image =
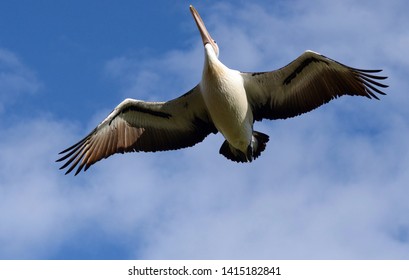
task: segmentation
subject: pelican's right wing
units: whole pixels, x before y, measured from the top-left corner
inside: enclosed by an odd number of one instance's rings
[[[127,99],[120,103],[105,120],[98,125],[92,132],[79,142],[59,153],[64,155],[56,161],[67,161],[60,169],[70,166],[66,174],[70,172],[78,165],[75,176],[83,169],[87,170],[92,164],[113,154],[118,153],[143,151],[150,152],[179,149],[191,146],[202,141],[209,133],[218,133],[208,114],[200,92],[200,87],[196,86],[195,88],[178,98],[167,102],[146,102],[138,100]]]
[[[342,64],[336,61],[314,52],[310,51],[306,51],[295,60],[283,68],[269,72],[247,73],[241,73],[246,91],[248,100],[252,108],[255,120],[260,120],[264,118],[271,119],[283,119],[297,116],[312,110],[334,99],[343,95],[355,95],[378,99],[377,94],[386,94],[380,89],[388,87],[378,81],[383,80],[387,77],[375,75],[382,70],[366,70],[353,68]]]

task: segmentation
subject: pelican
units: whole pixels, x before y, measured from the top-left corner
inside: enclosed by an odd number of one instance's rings
[[[166,102],[148,102],[132,99],[125,99],[93,130],[84,138],[72,146],[62,151],[57,162],[65,161],[60,169],[68,168],[66,175],[76,168],[75,176],[82,170],[86,170],[95,163],[116,153],[135,152],[151,152],[173,150],[190,147],[202,141],[211,133],[221,133],[225,139],[218,152],[234,162],[252,162],[263,152],[269,139],[268,135],[254,130],[253,125],[255,121],[291,118],[310,111],[342,95],[348,95],[379,99],[376,94],[386,95],[379,89],[388,87],[378,81],[388,78],[374,74],[383,70],[365,70],[350,67],[312,51],[306,51],[285,67],[269,72],[242,72],[228,68],[219,59],[219,47],[210,35],[201,17],[194,7],[189,7],[198,28],[203,42],[205,58],[201,82],[182,96]]]

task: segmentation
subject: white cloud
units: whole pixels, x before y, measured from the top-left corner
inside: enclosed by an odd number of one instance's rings
[[[165,54],[146,58],[142,55],[123,56],[111,59],[106,63],[105,72],[107,76],[116,80],[123,86],[123,97],[132,97],[139,99],[153,101],[164,101],[171,98],[175,98],[183,94],[192,88],[199,82],[203,60],[203,48],[198,42],[194,48],[185,51],[175,50],[171,50]]]
[[[6,106],[12,103],[22,94],[29,94],[34,93],[40,89],[41,85],[34,73],[28,67],[24,65],[18,57],[14,53],[4,49],[0,49],[0,113],[4,110],[4,106]]]
[[[54,162],[57,152],[82,137],[72,125],[48,118],[35,118],[18,122],[11,126],[1,127],[0,152],[0,258],[46,258],[64,255],[64,247],[71,242],[80,243],[84,231],[97,239],[102,235],[121,248],[126,248],[126,256],[141,258],[279,258],[283,259],[304,258],[409,258],[408,178],[409,154],[407,147],[409,136],[407,86],[404,79],[407,57],[401,43],[396,46],[403,51],[402,60],[391,51],[390,38],[397,38],[404,43],[407,31],[399,26],[392,28],[395,21],[408,22],[402,14],[402,0],[387,5],[379,2],[380,8],[375,4],[317,1],[307,6],[301,1],[293,1],[292,6],[280,11],[252,3],[241,6],[218,6],[201,12],[205,21],[210,17],[209,29],[221,47],[221,58],[230,66],[245,70],[266,70],[281,67],[307,48],[315,49],[357,67],[386,67],[391,86],[380,102],[360,98],[343,98],[297,119],[256,124],[256,129],[268,133],[271,138],[266,151],[253,164],[234,164],[219,155],[218,150],[223,140],[219,135],[212,135],[192,149],[154,154],[131,154],[114,156],[97,164],[84,174],[75,177],[62,175]],[[104,70],[123,85],[123,94],[134,98],[163,100],[174,97],[197,84],[204,55],[196,33],[199,42],[186,51],[172,50],[158,58],[124,57],[111,59]],[[232,8],[233,12],[225,20],[222,14]],[[35,87],[27,86],[24,92],[34,91]],[[14,65],[10,61],[2,65]]]

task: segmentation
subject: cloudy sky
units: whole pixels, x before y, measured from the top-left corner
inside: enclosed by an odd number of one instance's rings
[[[0,259],[409,259],[409,86],[407,77],[409,73],[409,4],[406,0],[280,1],[190,1],[105,1],[1,1],[0,11]],[[80,139],[94,127],[125,97],[149,100],[167,100],[183,94],[199,82],[203,61],[203,48],[200,37],[188,8],[190,2],[196,6],[220,48],[220,58],[228,67],[245,71],[265,71],[282,67],[309,48],[356,68],[383,69],[390,87],[380,101],[356,97],[344,97],[298,118],[257,123],[255,128],[270,135],[270,142],[261,157],[251,164],[234,164],[217,153],[223,140],[220,135],[211,135],[202,143],[190,149],[162,153],[117,155],[101,162],[78,176],[64,175],[55,161],[60,151]]]

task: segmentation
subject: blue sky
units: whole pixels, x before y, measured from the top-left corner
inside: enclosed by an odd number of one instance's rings
[[[409,150],[408,74],[409,64],[409,4],[405,0],[382,1],[267,1],[177,1],[160,1],[2,1],[0,8],[0,259],[409,259]],[[356,68],[381,68],[388,77],[387,95],[379,101],[362,98],[344,97],[298,118],[280,121],[265,121],[256,124],[256,129],[270,135],[270,142],[261,157],[251,164],[234,164],[217,153],[223,140],[220,135],[211,135],[202,143],[190,149],[160,153],[118,155],[98,163],[86,172],[77,176],[64,176],[55,162],[58,152],[80,139],[126,97],[148,100],[167,100],[183,94],[200,81],[203,58],[203,48],[199,34],[188,9],[189,3],[196,6],[220,48],[220,59],[229,67],[244,71],[265,71],[282,67],[309,48]]]

